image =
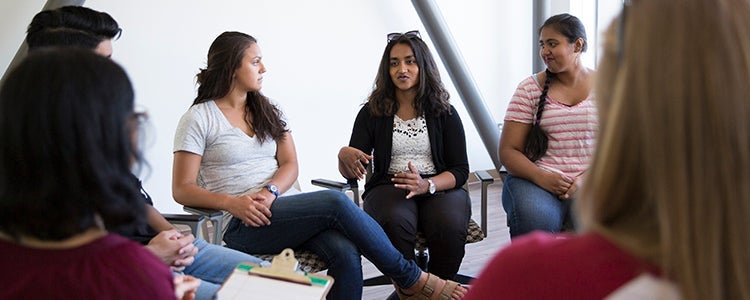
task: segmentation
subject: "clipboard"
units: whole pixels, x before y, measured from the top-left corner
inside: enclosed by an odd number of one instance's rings
[[[272,259],[271,266],[263,267],[253,263],[240,263],[222,285],[217,294],[217,299],[299,299],[320,300],[324,299],[334,282],[332,277],[325,275],[312,274],[297,271],[298,264],[292,249],[287,248]]]

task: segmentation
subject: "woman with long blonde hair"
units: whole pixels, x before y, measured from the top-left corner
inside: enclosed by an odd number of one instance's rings
[[[532,234],[500,252],[475,283],[466,299],[476,299],[498,290],[512,298],[542,298],[546,295],[562,295],[577,299],[600,299],[614,293],[622,295],[633,289],[657,298],[678,297],[686,299],[750,299],[750,232],[745,221],[750,214],[750,2],[742,0],[651,0],[628,3],[605,37],[605,51],[597,82],[601,127],[594,158],[577,208],[583,233],[563,239],[553,235]],[[644,288],[643,282],[657,282],[657,289]]]

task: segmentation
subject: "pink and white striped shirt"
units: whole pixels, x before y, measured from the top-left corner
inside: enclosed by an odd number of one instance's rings
[[[541,168],[575,177],[584,172],[588,167],[595,148],[595,138],[598,128],[597,112],[592,93],[585,100],[573,106],[568,106],[557,101],[548,96],[541,119],[540,125],[549,137],[548,151],[535,163]],[[512,121],[527,124],[533,124],[542,89],[535,76],[530,76],[522,81],[515,92],[507,108],[505,122]]]

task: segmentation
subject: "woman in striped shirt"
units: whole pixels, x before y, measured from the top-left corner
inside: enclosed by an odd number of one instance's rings
[[[598,124],[592,90],[593,70],[586,68],[579,57],[587,48],[585,29],[579,19],[569,14],[561,14],[548,18],[539,30],[540,55],[547,66],[545,71],[532,75],[521,82],[508,106],[499,147],[500,160],[509,172],[503,187],[502,203],[507,215],[511,239],[535,230],[555,232],[574,226],[570,209],[575,193],[582,183],[582,175],[586,170],[593,152]]]

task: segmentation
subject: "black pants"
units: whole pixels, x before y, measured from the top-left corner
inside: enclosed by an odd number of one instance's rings
[[[433,195],[425,194],[406,199],[407,191],[396,188],[391,184],[375,186],[365,195],[364,210],[380,224],[395,247],[408,259],[415,259],[414,247],[416,242],[416,234],[419,230],[426,238],[429,248],[429,255],[428,271],[445,279],[453,279],[457,273],[465,253],[465,245],[468,222],[471,216],[471,203],[467,192],[461,188],[438,192]]]

